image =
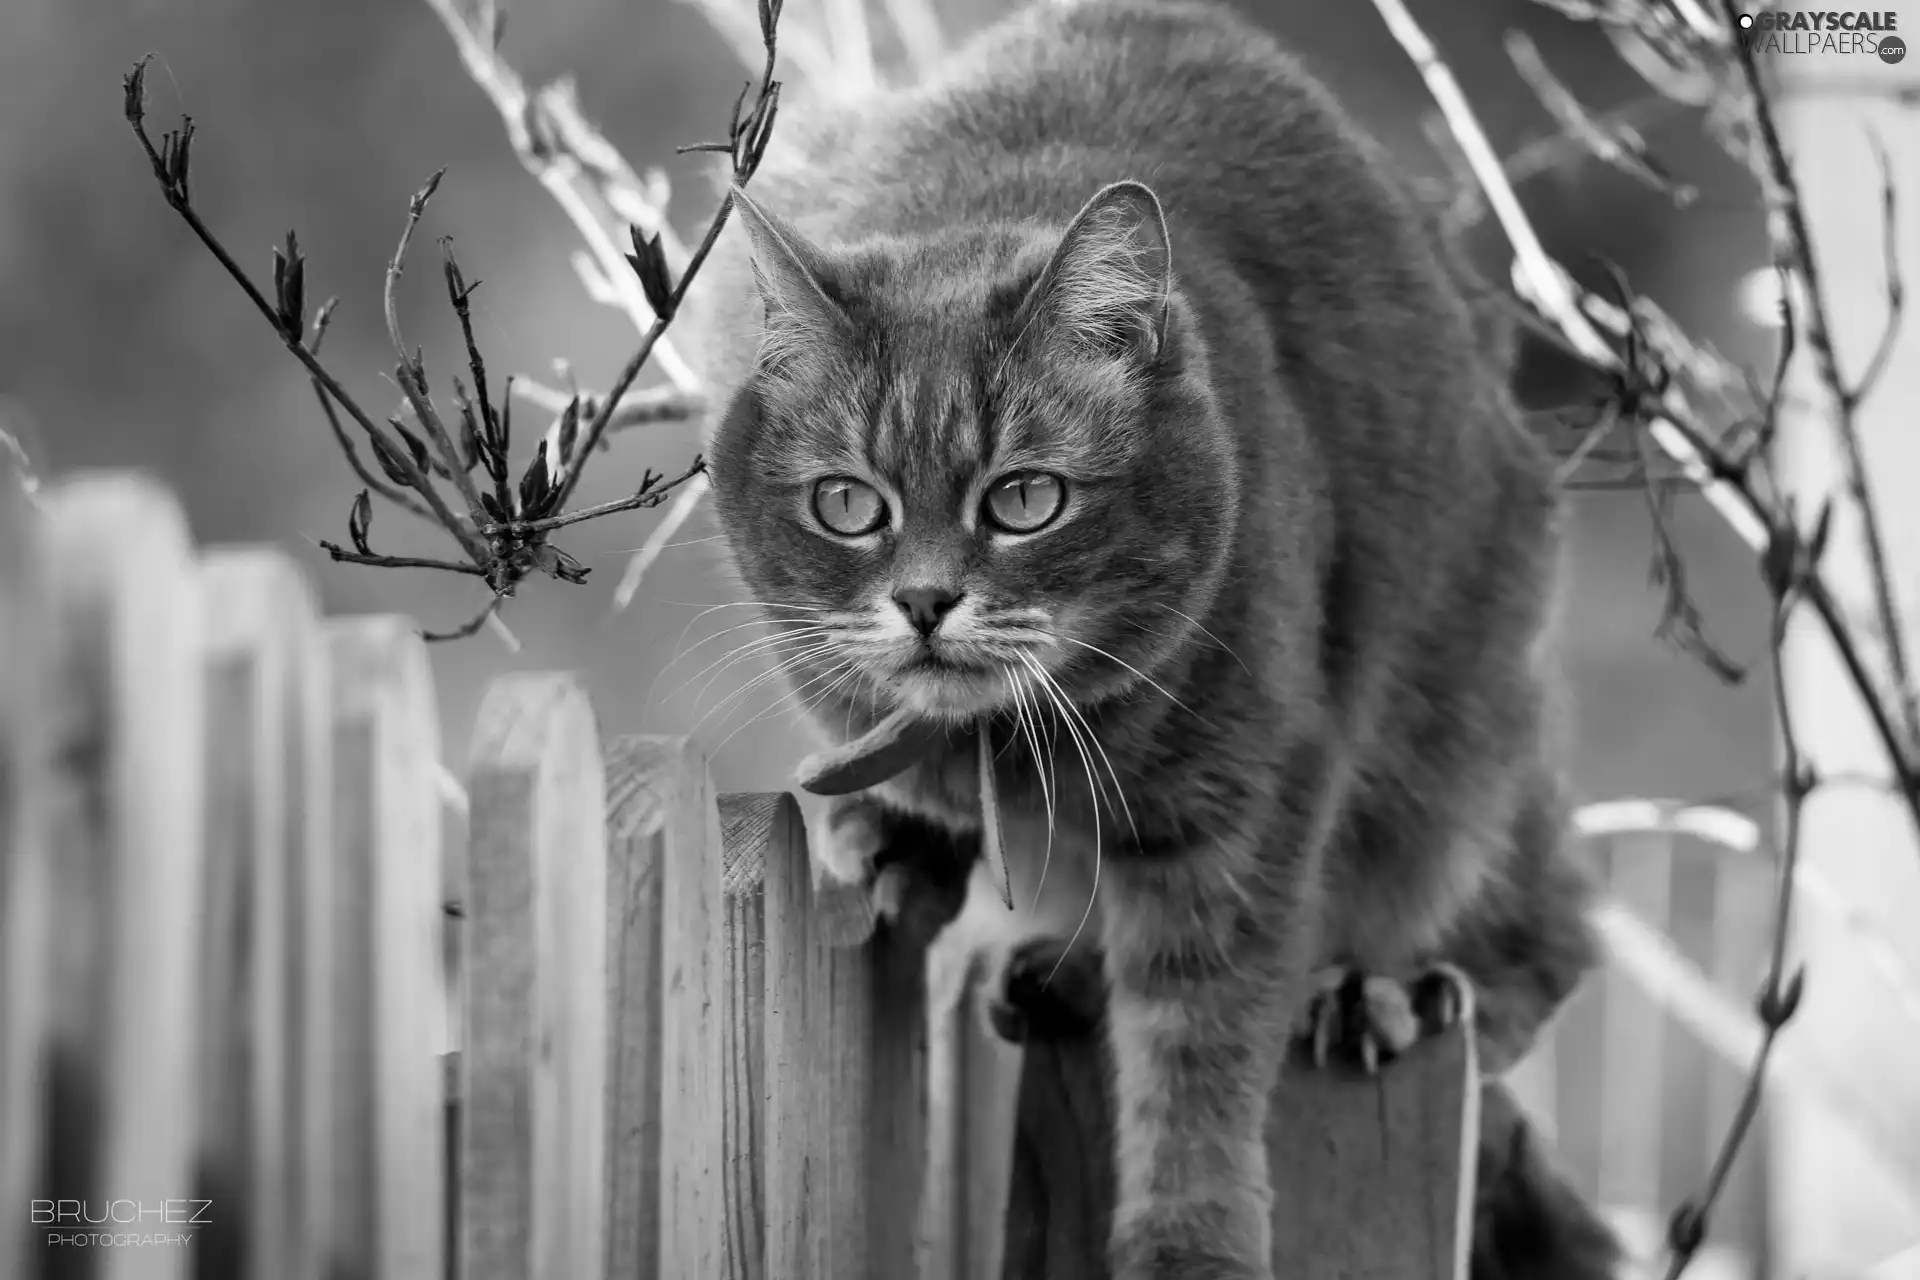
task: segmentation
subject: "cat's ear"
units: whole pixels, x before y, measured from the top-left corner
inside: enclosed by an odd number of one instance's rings
[[[737,185],[732,190],[733,204],[749,240],[752,265],[766,315],[763,359],[826,345],[843,335],[848,322],[845,311],[829,292],[834,277],[831,256],[812,244],[789,223],[761,207]]]
[[[1070,223],[1022,305],[1023,319],[1041,329],[1049,337],[1103,354],[1151,362],[1159,357],[1166,339],[1172,283],[1170,242],[1164,211],[1153,190],[1136,181],[1120,181],[1103,188],[1088,201]]]

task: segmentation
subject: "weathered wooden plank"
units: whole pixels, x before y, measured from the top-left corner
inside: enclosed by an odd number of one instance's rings
[[[924,1189],[919,1280],[998,1280],[1003,1270],[1004,1221],[1011,1182],[1022,1062],[1021,1049],[999,1038],[983,1021],[980,990],[971,974],[957,996],[929,993],[928,1142],[927,1183]]]
[[[660,1276],[708,1273],[682,1270],[700,1258],[727,1280],[764,1280],[770,1276],[766,1255],[765,849],[770,797],[713,795],[701,762],[699,813],[689,803],[685,821],[702,843],[688,839],[685,849],[699,849],[702,864],[696,869],[670,849],[667,880],[669,976],[664,1044],[668,1075],[663,1211],[692,1211],[686,1222],[670,1216],[664,1226],[670,1246],[663,1249]],[[708,1134],[694,1139],[691,1159],[677,1154],[696,1122],[711,1125]],[[675,1046],[701,1046],[707,1066],[681,1059]],[[710,809],[714,816],[712,830],[692,825]],[[697,975],[702,987],[682,989],[682,978]],[[676,922],[676,905],[689,907],[688,915]]]
[[[291,560],[275,550],[213,551],[201,565],[200,580],[206,683],[205,866],[201,898],[205,924],[196,986],[203,1004],[198,1067],[200,1172],[206,1196],[224,1209],[196,1248],[199,1275],[269,1275],[314,1280],[322,1274],[318,1247],[303,1213],[307,1201],[294,1173],[301,1168],[305,1097],[314,1076],[300,1063],[302,994],[294,961],[309,905],[296,878],[309,861],[326,850],[328,713],[325,665],[312,593]]]
[[[697,1275],[722,1280],[757,1280],[764,1275],[761,1166],[763,935],[762,856],[751,841],[723,839],[721,809],[704,755],[691,739],[676,739],[664,753],[653,789],[662,806],[661,1026],[662,1092],[659,1159],[659,1279]]]
[[[1598,1076],[1600,1139],[1597,1200],[1601,1209],[1626,1208],[1660,1212],[1660,1131],[1663,1113],[1663,1046],[1667,1028],[1666,1014],[1632,978],[1615,967],[1602,973],[1604,1018]],[[1656,833],[1615,836],[1610,846],[1609,894],[1663,933],[1669,929],[1672,880],[1673,837]]]
[[[605,786],[595,719],[582,687],[569,675],[517,674],[494,681],[482,701],[470,756],[465,1043],[462,1052],[462,1267],[475,1280],[595,1276],[605,1268],[605,1196],[608,969]]]
[[[193,987],[198,950],[204,707],[197,579],[184,518],[173,499],[150,481],[122,474],[73,478],[44,491],[44,556],[53,576],[52,643],[47,679],[54,769],[47,796],[53,874],[52,961],[48,993],[53,1043],[43,1105],[51,1127],[34,1194],[63,1201],[53,1234],[109,1232],[126,1239],[193,1235],[225,1207],[196,1205],[192,1177],[194,1028],[201,1011]],[[185,1273],[192,1245],[132,1243],[115,1247],[46,1245],[34,1253],[41,1274],[165,1280]]]
[[[864,892],[841,885],[816,891],[798,807],[788,795],[776,795],[751,802],[767,823],[763,848],[766,910],[766,1134],[767,1274],[780,1280],[830,1280],[865,1276],[880,1280],[913,1274],[925,1156],[926,1046],[924,956],[877,932]]]
[[[51,882],[42,811],[51,763],[42,694],[47,661],[45,627],[49,612],[38,522],[25,484],[6,451],[0,449],[0,1206],[14,1206],[0,1215],[0,1275],[28,1274],[28,1236],[33,1224],[43,1112],[33,1084],[44,1053]]]
[[[1278,1276],[1363,1277],[1367,1280],[1465,1280],[1467,1269],[1480,1093],[1472,1038],[1458,1029],[1420,1044],[1373,1079],[1345,1070],[1316,1070],[1296,1056],[1276,1088],[1266,1137],[1275,1191],[1273,1270]],[[1109,1275],[1105,1253],[1113,1192],[1110,1115],[1103,1047],[1095,1041],[1037,1043],[1026,1048],[1006,1228],[1005,1280],[1102,1280]]]
[[[440,1277],[445,1267],[444,1085],[438,1031],[443,1020],[441,810],[436,777],[439,749],[434,690],[424,643],[407,618],[381,616],[333,620],[324,627],[332,700],[333,883],[315,889],[331,907],[326,939],[315,938],[310,955],[329,966],[332,1051],[330,1109],[333,1132],[330,1249],[336,1272],[385,1280]]]
[[[609,743],[606,753],[607,803],[607,923],[610,958],[607,1195],[608,1249],[607,1275],[625,1280],[652,1280],[659,1275],[662,1102],[662,892],[669,817],[682,785],[684,739],[659,737],[621,737]]]

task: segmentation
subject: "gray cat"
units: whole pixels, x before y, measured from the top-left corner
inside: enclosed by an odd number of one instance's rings
[[[779,636],[775,650],[819,726],[845,741],[901,706],[952,726],[949,744],[890,781],[834,803],[816,845],[830,870],[951,916],[980,843],[976,732],[990,735],[1019,916],[977,877],[958,929],[998,933],[1001,1028],[1014,1035],[1054,1034],[1075,1021],[1103,1028],[1115,1062],[1117,1194],[1110,1257],[1118,1279],[1271,1277],[1272,1205],[1262,1126],[1290,1041],[1303,1032],[1371,1059],[1417,1036],[1424,974],[1444,960],[1472,978],[1483,1064],[1498,1073],[1515,1060],[1595,958],[1552,767],[1549,612],[1559,558],[1550,458],[1520,424],[1464,280],[1373,144],[1273,39],[1214,6],[1097,0],[1029,8],[975,39],[924,85],[847,104],[793,105],[695,296],[694,336],[720,404],[709,439],[716,509],[733,562]],[[1612,1239],[1530,1156],[1515,1201],[1534,1215],[1501,1238],[1497,1205],[1475,1246],[1479,1274],[1606,1275]]]

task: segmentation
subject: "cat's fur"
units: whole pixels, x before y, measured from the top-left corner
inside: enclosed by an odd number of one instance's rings
[[[709,443],[717,513],[736,567],[785,639],[781,655],[824,730],[850,738],[899,703],[955,722],[952,750],[833,810],[818,842],[829,866],[858,877],[937,826],[964,863],[979,841],[972,721],[989,712],[1018,900],[1028,903],[1046,866],[1035,928],[1070,933],[1098,901],[1080,946],[1104,959],[1117,1114],[1116,1277],[1268,1277],[1272,1216],[1262,1120],[1314,967],[1332,963],[1405,978],[1444,958],[1473,977],[1485,1065],[1508,1066],[1593,960],[1550,757],[1550,669],[1543,641],[1558,558],[1550,459],[1520,425],[1457,274],[1371,143],[1273,39],[1209,5],[1096,0],[1028,9],[975,40],[926,85],[842,105],[784,109],[768,159],[694,295],[694,347],[721,399]],[[1036,535],[995,534],[979,518],[983,485],[1015,468],[1066,476],[1066,514]],[[850,539],[823,530],[811,507],[814,482],[841,474],[872,484],[889,504],[883,529]],[[933,642],[974,672],[909,668],[924,648],[890,595],[916,585],[963,593]]]

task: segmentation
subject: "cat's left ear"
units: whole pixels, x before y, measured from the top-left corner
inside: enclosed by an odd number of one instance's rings
[[[1170,240],[1164,211],[1154,191],[1138,181],[1120,181],[1099,190],[1074,217],[1022,305],[1023,318],[1044,328],[1051,336],[1102,354],[1150,362],[1159,358],[1166,340],[1172,284]]]

